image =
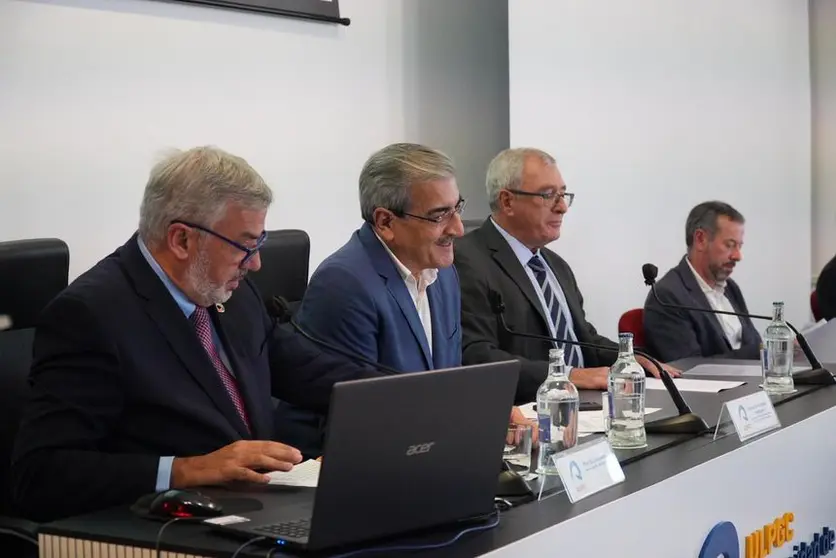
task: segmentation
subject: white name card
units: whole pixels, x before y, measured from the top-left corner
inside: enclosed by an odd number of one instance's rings
[[[560,478],[570,501],[574,503],[584,498],[624,481],[625,477],[622,469],[607,440],[603,439],[597,439],[552,456]]]
[[[742,442],[759,435],[781,427],[780,422],[768,394],[762,391],[755,393],[730,401],[725,404],[740,440]]]

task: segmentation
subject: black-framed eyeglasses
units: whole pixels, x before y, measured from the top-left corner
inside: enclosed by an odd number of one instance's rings
[[[244,252],[245,256],[238,266],[242,267],[257,254],[266,241],[268,234],[266,230],[261,233],[254,247],[249,247],[244,245],[210,229],[197,224],[181,220],[175,220],[170,224],[181,224],[201,231],[209,234]]]
[[[555,206],[563,199],[568,207],[571,207],[575,195],[574,193],[553,191],[541,192],[531,192],[514,189],[506,189],[510,192],[522,196],[538,197],[542,199],[547,203],[550,202]]]
[[[439,210],[428,216],[423,216],[406,212],[398,211],[393,211],[397,217],[406,217],[406,216],[425,221],[437,224],[446,223],[456,214],[461,215],[466,205],[466,200],[460,197],[457,203],[454,207]]]

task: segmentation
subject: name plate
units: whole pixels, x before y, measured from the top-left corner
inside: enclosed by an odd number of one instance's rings
[[[728,411],[741,443],[745,441],[759,435],[781,427],[780,422],[768,394],[764,391],[760,391],[728,402],[724,405]]]
[[[625,476],[621,467],[609,444],[606,439],[597,439],[552,456],[560,478],[570,501],[574,503],[584,498],[624,481]]]

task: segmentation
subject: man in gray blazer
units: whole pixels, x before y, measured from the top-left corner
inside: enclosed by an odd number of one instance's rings
[[[698,204],[689,213],[686,224],[686,237],[687,253],[675,268],[671,269],[655,286],[659,298],[666,303],[716,310],[749,313],[739,285],[729,278],[738,262],[741,261],[745,220],[741,213],[728,204],[716,200]],[[663,307],[650,292],[644,305],[644,328],[648,347],[658,358],[669,361],[689,357],[717,357],[747,359],[758,359],[761,339],[750,318],[674,309]]]
[[[571,380],[581,389],[606,389],[608,369],[617,358],[617,344],[603,336],[586,320],[581,293],[572,270],[566,261],[545,246],[559,238],[564,218],[575,195],[568,191],[553,157],[541,150],[525,148],[504,150],[489,165],[486,184],[492,215],[479,227],[456,241],[454,264],[458,270],[461,287],[463,363],[472,364],[518,358],[522,365],[517,394],[517,402],[532,401],[547,374],[549,349],[555,347],[554,343],[513,336],[502,330],[493,311],[491,300],[500,293],[506,308],[504,316],[509,326],[516,331],[601,345],[607,349],[589,349],[567,344],[562,346]],[[638,361],[656,376],[656,369],[640,356]],[[673,375],[679,375],[675,369],[668,368]]]

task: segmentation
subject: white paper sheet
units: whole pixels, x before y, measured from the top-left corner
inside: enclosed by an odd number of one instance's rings
[[[303,487],[316,487],[318,484],[318,480],[321,464],[318,460],[308,460],[294,467],[291,471],[287,472],[276,471],[267,474],[270,478],[269,485],[277,485]]]
[[[604,433],[603,410],[597,410],[595,411],[579,411],[579,417],[578,432],[579,436],[595,433]],[[534,409],[534,403],[529,403],[520,407],[524,416],[529,419],[536,420],[538,415]],[[657,412],[661,408],[651,408],[645,408],[645,415]]]
[[[694,376],[698,377],[719,376],[733,376],[762,377],[762,370],[760,364],[701,364],[684,372],[683,375],[690,377]],[[810,368],[809,366],[793,365],[793,373]]]
[[[710,380],[683,378],[673,378],[674,382],[679,391],[691,392],[716,393],[743,385],[746,382],[740,381],[730,381]],[[665,390],[664,384],[660,379],[652,378],[647,378],[646,383],[646,389],[651,390]]]

